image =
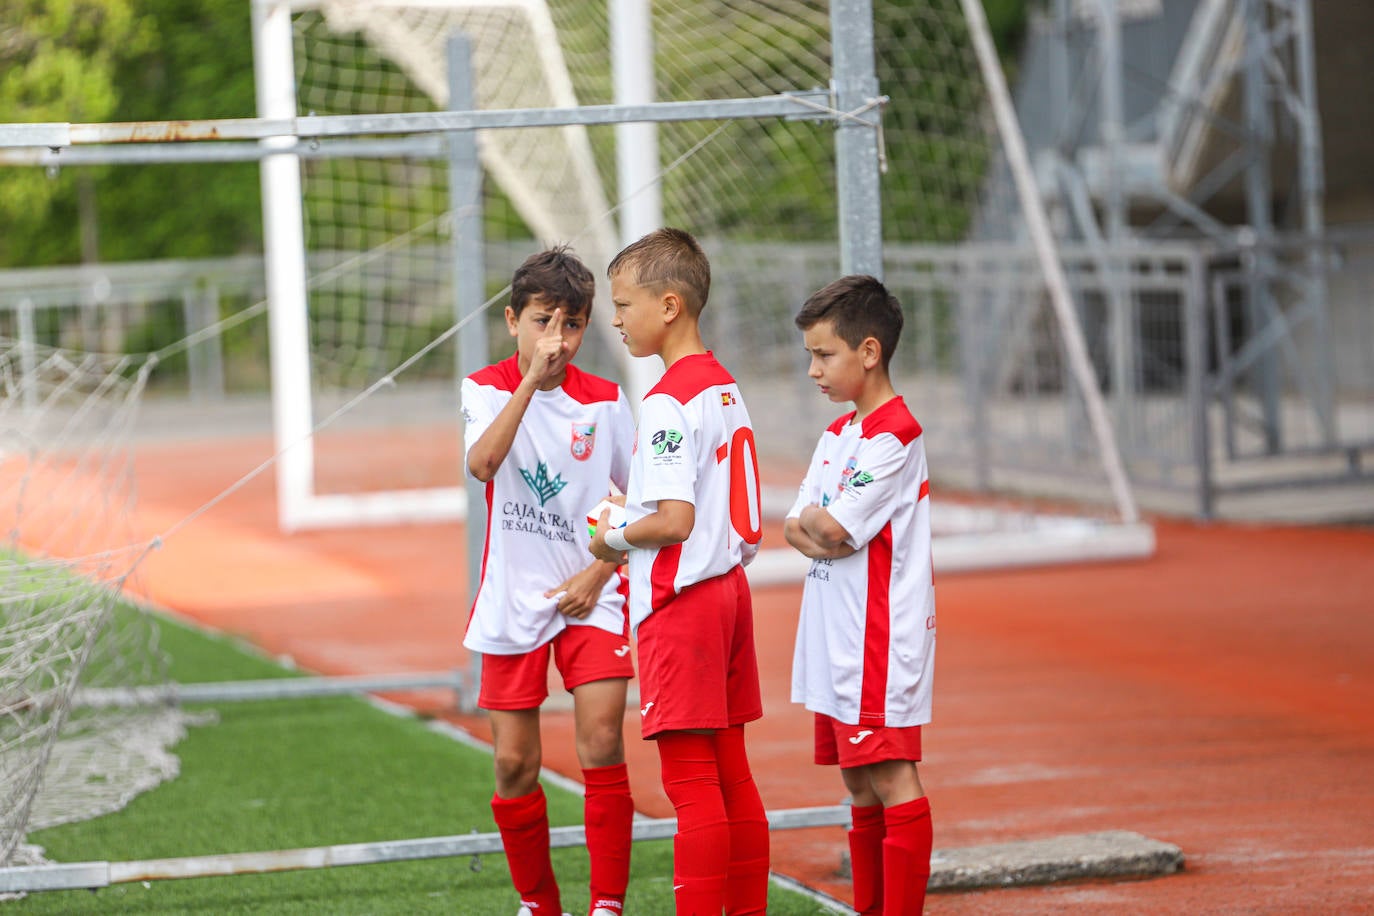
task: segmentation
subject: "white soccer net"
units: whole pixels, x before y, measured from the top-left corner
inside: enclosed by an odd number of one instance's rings
[[[0,512],[5,538],[0,550],[0,864],[10,863],[27,831],[114,810],[136,794],[176,774],[176,759],[165,751],[184,731],[179,711],[166,707],[98,711],[71,703],[76,691],[165,684],[165,667],[150,619],[119,601],[121,590],[145,547],[130,547],[129,513],[132,497],[129,457],[130,431],[150,364],[136,359],[87,355],[37,346],[32,339],[15,338],[12,327],[0,327]]]

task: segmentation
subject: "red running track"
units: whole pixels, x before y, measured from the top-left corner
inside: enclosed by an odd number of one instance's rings
[[[939,577],[937,588],[939,627],[935,722],[927,729],[922,777],[933,802],[936,848],[1011,841],[1109,829],[1133,830],[1183,847],[1186,871],[1160,879],[932,895],[929,914],[1188,913],[1374,914],[1374,530],[1229,526],[1159,521],[1157,555],[1149,561]],[[239,634],[310,669],[331,674],[440,670],[466,664],[459,643],[465,612],[461,529],[455,525],[277,534],[271,482],[261,478],[182,530],[141,567],[138,589],[181,615]],[[799,588],[769,588],[754,594],[767,716],[748,730],[749,750],[766,805],[775,808],[835,804],[844,796],[836,773],[810,764],[810,716],[788,702],[788,678]],[[267,441],[149,446],[139,452],[141,532],[163,532],[269,454]],[[834,875],[844,841],[839,827],[774,834],[774,869],[846,898]],[[626,721],[636,803],[647,815],[668,815],[652,746],[640,740],[633,710]],[[545,714],[545,763],[577,778],[569,713]],[[386,444],[400,467],[418,451],[402,437]],[[487,734],[483,718],[452,717],[477,735]],[[433,708],[445,698],[415,694],[405,699]],[[764,546],[782,546],[775,530]],[[456,468],[454,455],[433,460]]]

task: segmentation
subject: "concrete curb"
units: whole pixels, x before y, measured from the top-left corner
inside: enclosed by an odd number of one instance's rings
[[[1098,878],[1144,878],[1176,873],[1184,867],[1184,855],[1178,846],[1149,838],[1131,831],[1117,830],[1010,843],[940,850],[934,851],[929,891],[949,891],[1045,884],[1064,881]]]

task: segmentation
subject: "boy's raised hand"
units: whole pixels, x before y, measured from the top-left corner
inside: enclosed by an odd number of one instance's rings
[[[553,313],[542,335],[538,340],[526,376],[537,382],[542,382],[559,374],[566,367],[570,354],[570,349],[562,337],[564,314],[561,308],[556,308]]]

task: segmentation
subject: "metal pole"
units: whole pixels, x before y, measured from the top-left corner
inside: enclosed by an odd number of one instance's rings
[[[37,411],[39,395],[39,381],[36,371],[36,331],[34,319],[34,302],[27,297],[19,301],[17,313],[20,364],[23,377],[21,383],[23,412],[26,418],[32,417]]]
[[[1106,154],[1106,177],[1105,188],[1107,253],[1103,263],[1110,319],[1112,397],[1118,434],[1127,444],[1134,440],[1130,405],[1135,386],[1135,339],[1132,302],[1122,283],[1119,257],[1115,256],[1127,234],[1128,206],[1123,182],[1122,151],[1124,132],[1123,61],[1119,7],[1117,0],[1099,0],[1099,43],[1102,71],[1101,134]]]
[[[663,225],[657,124],[652,121],[616,124],[617,199],[620,203],[620,237],[622,246]],[[648,0],[611,0],[609,11],[614,91],[616,105],[639,105],[653,103],[655,96],[654,48],[650,5]]]
[[[1207,294],[1204,259],[1198,254],[1188,258],[1189,282],[1184,294],[1185,376],[1188,401],[1192,418],[1193,457],[1197,476],[1197,511],[1200,518],[1209,519],[1214,515],[1214,506],[1209,415],[1211,398],[1208,389],[1207,342]]]
[[[260,169],[264,219],[264,255],[269,313],[271,382],[276,450],[281,453],[275,465],[279,526],[287,532],[295,528],[313,492],[313,451],[308,441],[312,431],[311,380],[307,307],[308,297],[299,158],[289,151],[296,145],[295,137],[286,135],[262,139],[263,147],[285,151],[263,158]],[[259,116],[268,119],[294,119],[296,111],[291,10],[286,0],[253,0],[252,9],[256,97]]]
[[[1243,256],[1249,275],[1250,313],[1255,319],[1252,335],[1263,334],[1278,317],[1271,282],[1273,267],[1272,183],[1268,157],[1273,134],[1265,61],[1267,44],[1265,20],[1266,0],[1244,0],[1245,31],[1244,106],[1246,137],[1250,158],[1244,177],[1248,216],[1252,235],[1250,250]],[[1257,360],[1258,391],[1263,419],[1265,453],[1277,455],[1282,441],[1280,408],[1281,384],[1276,346],[1269,346]]]
[[[627,245],[663,225],[658,126],[654,121],[617,123],[615,130],[617,177],[616,199],[619,205],[620,245]],[[610,22],[614,100],[617,106],[642,106],[652,104],[656,95],[652,17],[649,0],[610,0],[608,10]],[[663,374],[663,363],[659,357],[635,358],[619,346],[625,373],[624,386],[628,397],[635,406]],[[593,269],[598,278],[598,296],[606,301],[609,311],[609,286],[601,278],[605,270]]]
[[[879,132],[877,128],[881,114],[876,108],[838,121],[836,132],[836,165],[842,274],[868,274],[881,279],[883,275]],[[835,0],[829,5],[833,61],[832,88],[835,107],[842,112],[857,112],[878,98],[873,29],[873,5],[871,0]]]
[[[1317,382],[1316,407],[1326,445],[1336,445],[1337,431],[1333,408],[1335,363],[1332,350],[1323,241],[1325,229],[1323,200],[1325,188],[1320,116],[1318,107],[1313,26],[1310,0],[1294,0],[1293,18],[1295,31],[1296,71],[1301,112],[1300,121],[1299,173],[1303,208],[1303,230],[1307,242],[1306,261],[1308,276],[1307,291],[1315,318],[1315,358],[1311,361]]]
[[[1086,345],[1073,305],[1065,275],[1050,232],[1048,220],[1006,83],[990,35],[985,14],[979,0],[961,0],[974,48],[989,94],[1010,169],[1015,177],[1019,200],[1064,340],[1064,345],[1072,374],[1082,393],[1106,475],[1123,522],[1133,524],[1139,520],[1139,513],[1105,406],[1089,358]]]
[[[482,172],[475,131],[469,130],[447,133],[454,268],[453,283],[455,314],[459,322],[456,377],[459,381],[490,362],[485,315],[485,272],[482,187]],[[470,600],[480,582],[482,550],[487,523],[485,485],[463,472],[466,509],[464,532],[468,592]],[[475,105],[471,44],[467,35],[455,32],[448,40],[449,109],[470,111]],[[469,664],[470,682],[459,695],[460,704],[467,711],[474,710],[481,671],[481,653],[472,652]]]

